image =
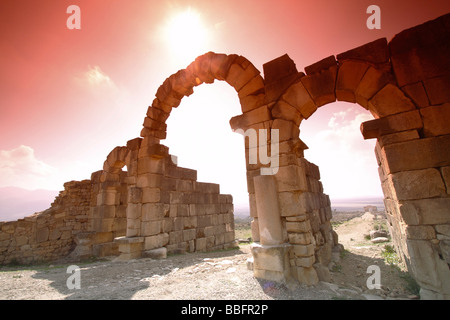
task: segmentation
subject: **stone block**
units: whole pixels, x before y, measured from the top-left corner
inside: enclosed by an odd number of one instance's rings
[[[190,229],[187,229],[183,230],[183,241],[188,241],[192,240],[196,238],[196,229],[194,228]]]
[[[308,92],[304,86],[301,81],[297,81],[297,82],[290,86],[288,90],[283,94],[281,98],[289,104],[297,109],[301,114],[303,118],[307,119],[318,109]]]
[[[308,257],[304,257],[296,258],[295,261],[295,265],[298,267],[305,267],[307,268],[312,267],[315,262],[315,256],[313,255]]]
[[[169,244],[177,244],[182,242],[183,240],[183,231],[181,230],[179,231],[173,231],[169,233]]]
[[[387,84],[391,81],[388,73],[374,67],[370,67],[365,73],[358,86],[355,93],[356,102],[368,110],[368,101],[380,90]]]
[[[439,170],[432,168],[426,169],[400,172],[392,174],[388,177],[391,181],[394,188],[394,193],[397,200],[407,200],[429,198],[440,196],[445,194],[446,190],[440,174]]]
[[[387,84],[377,93],[371,98],[368,104],[369,110],[376,118],[379,118],[394,114],[396,114],[413,110],[416,108],[409,98],[407,98],[401,90],[396,86],[392,84]]]
[[[197,238],[195,241],[195,243],[196,251],[201,252],[205,251],[206,249],[206,238]]]
[[[310,231],[306,233],[289,233],[288,235],[289,243],[293,244],[304,245],[308,245],[312,243],[313,243],[313,237]]]
[[[254,242],[259,242],[260,240],[259,227],[258,218],[253,218],[253,220],[251,222],[251,229],[252,237]]]
[[[287,232],[294,232],[303,233],[311,231],[311,226],[308,220],[304,221],[298,222],[286,222],[286,228]]]
[[[403,131],[385,135],[381,136],[378,141],[381,147],[391,144],[401,142],[419,139],[420,138],[419,134],[417,130],[410,130],[406,131]]]
[[[450,166],[446,166],[441,168],[441,172],[444,182],[446,186],[447,192],[447,194],[450,194]]]
[[[437,106],[433,106],[421,109],[420,110],[424,126],[423,131],[426,137],[450,134],[450,102],[442,105]]]
[[[137,165],[138,170],[137,171],[138,175],[140,175],[148,173],[160,174],[160,175],[164,174],[164,170],[165,168],[163,159],[156,159],[149,157],[143,157],[138,159],[138,167]]]
[[[149,236],[159,234],[162,230],[162,221],[143,221],[141,224],[141,236]]]
[[[279,209],[276,182],[273,176],[258,176],[254,178],[256,204],[258,213],[259,229],[260,241],[262,245],[278,245],[284,242],[283,229],[281,222],[281,218]]]
[[[295,244],[297,245],[293,245],[293,251],[296,257],[310,257],[308,256],[314,255],[314,244],[301,245]]]
[[[278,192],[289,191],[308,191],[308,184],[305,169],[299,166],[295,165],[287,165],[289,166],[280,167],[275,177],[278,187]]]
[[[328,103],[336,101],[335,90],[335,85],[337,69],[336,65],[331,67],[301,78],[302,83],[309,93],[314,102],[317,107],[319,107]]]
[[[166,216],[166,212],[168,212],[169,207],[164,205],[165,204],[157,203],[146,203],[142,205],[142,209],[141,220],[144,221],[152,221],[161,220]]]
[[[296,66],[293,60],[286,54],[263,64],[264,77],[266,82],[270,84],[270,83],[277,82],[282,79],[298,73]]]
[[[303,118],[300,112],[296,108],[282,100],[279,100],[272,109],[272,115],[274,119],[282,119],[294,122],[298,127],[303,119]]]
[[[361,123],[361,131],[365,139],[378,138],[381,136],[398,132],[419,129],[423,128],[423,123],[420,114],[418,110],[413,110],[415,111],[406,112],[368,121]]]
[[[112,218],[108,218],[110,219],[93,219],[93,225],[94,231],[99,232],[109,232],[113,231],[114,221],[116,219]]]
[[[354,60],[365,61],[369,62],[373,64],[381,64],[389,61],[389,49],[386,38],[381,38],[353,49],[347,51],[337,55],[336,57],[339,63],[343,63],[347,60]]]
[[[399,209],[405,223],[409,225],[425,225],[446,224],[450,224],[450,211],[447,209],[450,208],[450,198],[430,198],[432,199],[411,200],[399,201]]]
[[[355,92],[357,88],[363,77],[370,65],[367,63],[359,61],[351,61],[347,60],[342,63],[339,68],[337,77],[336,86],[336,96],[337,100],[342,101],[346,101],[354,103],[356,102]]]
[[[141,202],[144,203],[151,203],[160,202],[167,203],[169,200],[168,193],[163,191],[159,188],[142,188],[142,195]]]
[[[252,64],[248,65],[245,69],[239,64],[236,63],[231,65],[227,75],[225,81],[233,87],[238,92],[252,79],[260,74],[260,73]]]
[[[310,75],[315,73],[319,73],[325,69],[328,69],[337,65],[337,62],[334,56],[330,56],[310,65],[305,67],[305,71],[307,75]]]
[[[430,101],[431,105],[437,105],[445,103],[450,102],[450,73],[439,77],[425,80],[424,84],[427,95]]]
[[[294,272],[294,275],[300,283],[308,285],[316,285],[319,281],[319,279],[316,270],[312,267],[295,267],[293,268]]]
[[[242,113],[245,113],[263,106],[265,103],[265,95],[261,93],[262,94],[248,95],[241,98],[240,99],[241,109]]]
[[[241,99],[247,96],[252,95],[258,92],[263,92],[264,88],[264,80],[258,73],[258,75],[254,77],[244,86],[239,90],[238,95],[240,99]]]
[[[254,243],[251,246],[251,251],[253,256],[254,262],[254,270],[265,270],[279,272],[288,275],[290,267],[289,258],[289,251],[291,250],[291,246],[287,244],[283,245],[271,246],[266,246]]]
[[[408,239],[426,239],[430,240],[432,239],[436,239],[436,234],[434,228],[431,226],[414,226],[410,225],[412,226],[406,226],[406,234]]]
[[[126,217],[129,219],[137,219],[141,217],[142,207],[143,206],[139,203],[130,203],[127,205],[126,212]]]
[[[142,254],[142,257],[145,258],[155,259],[160,260],[158,259],[163,259],[167,258],[167,248],[163,247],[161,248],[153,249],[144,251]]]
[[[110,205],[115,206],[113,205],[118,205],[120,201],[120,194],[116,192],[118,191],[113,190],[109,191],[109,190],[101,192],[97,195],[97,205]]]
[[[411,84],[402,87],[401,89],[405,92],[407,96],[411,98],[414,103],[421,108],[424,108],[430,105],[430,103],[426,92],[422,82],[419,82]]]
[[[428,289],[439,292],[450,294],[450,271],[446,261],[441,259],[437,251],[433,247],[431,241],[423,240],[407,239],[407,246],[410,257],[410,271],[415,279],[422,288]]]
[[[385,146],[381,150],[381,157],[386,159],[385,168],[387,173],[393,173],[401,171],[424,169],[429,168],[445,166],[450,166],[450,135],[444,135],[446,136],[441,136],[397,143]]]
[[[163,176],[160,174],[149,173],[145,173],[138,176],[136,182],[136,186],[140,188],[161,188],[163,183]]]
[[[246,112],[241,115],[233,117],[230,121],[230,125],[233,130],[241,129],[245,129],[254,124],[270,120],[272,119],[271,113],[268,106],[263,106],[256,109]]]
[[[169,154],[169,148],[163,145],[154,143],[154,140],[150,140],[148,141],[152,143],[150,145],[146,145],[144,142],[149,138],[146,137],[141,144],[141,146],[138,153],[138,159],[143,158],[147,158],[149,157],[156,160],[157,159],[161,159],[167,157]],[[165,139],[165,136],[162,138],[160,139]],[[146,129],[148,128],[143,128]]]

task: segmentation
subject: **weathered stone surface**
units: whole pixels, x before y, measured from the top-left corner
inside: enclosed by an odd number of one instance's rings
[[[316,106],[319,107],[328,103],[336,101],[335,90],[336,75],[337,71],[337,66],[333,66],[331,67],[301,78],[301,82],[307,90],[314,101]]]
[[[230,121],[230,125],[233,130],[241,129],[245,129],[254,124],[270,120],[272,119],[270,110],[267,106],[263,106],[245,113],[239,116],[233,117]]]
[[[276,182],[273,176],[268,175],[266,176],[258,176],[254,178],[255,192],[257,210],[258,214],[259,230],[260,241],[262,245],[276,245],[284,243],[283,228],[281,221],[281,216],[279,215],[279,211]]]
[[[417,130],[406,130],[408,131],[403,131],[385,135],[381,136],[379,140],[378,141],[381,147],[391,144],[401,142],[413,140],[418,139],[420,138],[419,134]]]
[[[389,49],[388,44],[386,38],[381,38],[366,44],[339,54],[336,57],[339,63],[345,62],[347,60],[352,60],[365,61],[370,62],[374,64],[379,64],[387,62],[389,59]]]
[[[271,114],[272,112],[272,117],[275,119],[282,119],[294,122],[298,127],[303,119],[303,118],[301,114],[296,108],[280,99],[272,109]]]
[[[299,282],[308,285],[315,285],[318,283],[319,279],[316,271],[314,267],[296,267],[294,272],[294,276],[298,279]]]
[[[339,68],[337,76],[336,87],[336,96],[337,100],[342,101],[346,101],[354,103],[356,102],[355,92],[358,86],[367,70],[371,66],[368,64],[363,62],[347,60],[342,63]]]
[[[413,84],[407,85],[401,88],[406,94],[407,96],[411,98],[414,103],[418,106],[422,108],[429,106],[430,104],[428,97],[422,82],[418,82]]]
[[[368,104],[369,110],[376,118],[384,117],[389,115],[396,114],[408,111],[414,110],[415,108],[414,104],[404,94],[398,87],[392,84],[387,84],[376,94],[370,100]]]
[[[450,135],[445,135],[443,136],[407,141],[384,146],[381,151],[382,156],[387,160],[386,165],[386,169],[387,173],[392,173],[401,171],[422,169],[445,166],[450,166]]]
[[[450,223],[450,212],[448,209],[450,206],[450,198],[432,198],[430,199],[410,200],[400,201],[399,207],[403,220],[409,225],[423,225],[446,224]]]
[[[362,106],[367,109],[369,108],[368,102],[373,96],[387,84],[391,82],[389,73],[374,67],[369,67],[365,73],[358,86],[355,92],[355,96],[356,102]]]
[[[426,137],[450,134],[450,102],[442,105],[429,107],[420,109],[420,114],[422,118],[424,126],[423,132]]]
[[[361,131],[365,139],[378,138],[385,135],[410,130],[419,129],[423,127],[423,123],[420,114],[418,110],[413,111],[405,112],[398,114],[391,115],[383,118],[366,121],[361,124]]]
[[[400,172],[389,175],[389,178],[392,182],[395,192],[395,197],[399,200],[406,200],[430,198],[440,196],[445,194],[446,190],[440,174],[439,170],[432,168],[426,169]]]
[[[251,246],[251,250],[253,257],[253,265],[255,277],[279,282],[284,282],[290,277],[290,273],[289,252],[292,247],[288,244],[283,245],[267,246],[261,245],[253,243]]]
[[[306,89],[301,81],[297,81],[297,82],[290,86],[288,90],[282,95],[281,99],[285,101],[289,104],[295,107],[300,113],[303,118],[308,119],[317,109],[317,107]]]
[[[448,167],[442,167],[441,170],[442,176],[446,186],[447,192],[447,194],[450,194],[450,166],[446,166]]]
[[[446,294],[450,294],[450,279],[449,274],[450,272],[447,263],[439,257],[438,253],[434,250],[430,241],[407,239],[408,253],[409,251],[411,262],[411,270],[414,277],[421,287],[435,291],[442,292]]]

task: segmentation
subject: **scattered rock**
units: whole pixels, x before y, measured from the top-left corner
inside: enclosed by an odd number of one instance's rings
[[[388,242],[389,240],[389,238],[385,237],[378,237],[370,240],[372,241],[370,242],[375,243],[379,243]]]
[[[371,230],[369,234],[371,239],[377,238],[379,237],[383,237],[387,238],[389,237],[389,233],[387,231],[383,230]]]

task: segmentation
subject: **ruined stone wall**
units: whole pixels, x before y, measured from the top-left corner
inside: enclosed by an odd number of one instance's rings
[[[389,44],[391,61],[397,85],[405,95],[411,99],[411,104],[399,104],[392,108],[397,112],[386,117],[364,124],[362,129],[364,137],[377,137],[376,152],[385,200],[386,210],[395,245],[402,258],[407,264],[409,270],[421,287],[421,298],[450,298],[450,123],[450,14],[437,19],[404,31],[394,37]]]
[[[76,244],[75,239],[77,235],[89,229],[89,217],[92,187],[90,179],[79,182],[73,181],[64,184],[64,189],[47,210],[24,218],[17,221],[5,222],[0,222],[0,264],[18,263],[23,264],[34,263],[53,260],[67,256],[74,248]]]

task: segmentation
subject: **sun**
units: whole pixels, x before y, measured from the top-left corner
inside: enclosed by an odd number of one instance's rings
[[[164,39],[171,53],[180,58],[191,61],[199,55],[203,54],[207,48],[208,36],[208,31],[203,22],[200,13],[190,8],[189,8],[172,16],[167,22],[163,34]]]

